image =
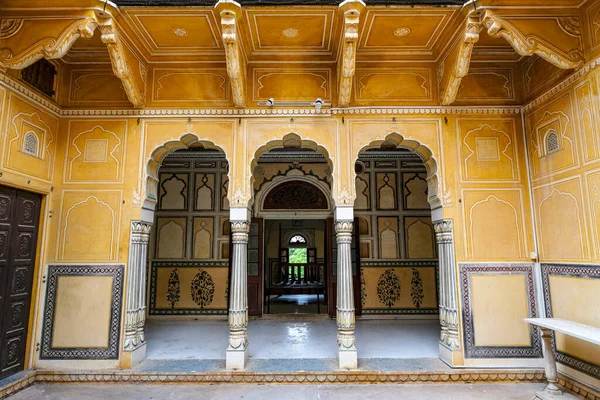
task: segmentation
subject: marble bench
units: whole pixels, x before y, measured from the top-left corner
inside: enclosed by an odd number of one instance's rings
[[[532,400],[545,400],[554,399],[558,400],[575,399],[577,398],[569,394],[563,393],[557,385],[558,377],[556,362],[554,353],[552,347],[552,331],[559,332],[595,344],[600,345],[600,329],[598,328],[562,319],[554,318],[528,318],[523,320],[532,325],[540,327],[542,331],[542,335],[544,354],[545,373],[549,384],[543,391],[536,393]]]

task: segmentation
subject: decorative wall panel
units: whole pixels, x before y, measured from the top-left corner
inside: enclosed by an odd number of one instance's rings
[[[525,225],[521,190],[516,189],[480,190],[470,189],[463,191],[463,206],[465,230],[466,255],[468,259],[489,260],[526,260],[528,255]]]
[[[553,175],[558,172],[563,172],[577,167],[579,160],[577,152],[575,131],[576,125],[572,100],[570,95],[562,95],[549,105],[528,116],[527,120],[528,148],[533,180]],[[558,136],[559,151],[550,153],[546,145],[548,135],[553,133]]]
[[[186,248],[187,226],[186,218],[177,217],[171,218],[166,217],[162,218],[157,218],[156,231],[156,258],[161,259],[181,259],[186,257]]]
[[[363,261],[361,266],[362,282],[363,314],[436,314],[438,305],[436,286],[437,276],[437,261]]]
[[[512,69],[498,69],[476,68],[470,68],[469,72],[462,80],[457,96],[457,103],[463,102],[510,103],[517,101],[514,86]]]
[[[434,230],[430,217],[405,217],[404,221],[405,231],[406,253],[406,257],[410,259],[431,259],[436,257],[435,245],[436,246]]]
[[[197,68],[175,69],[170,69],[154,68],[153,73],[152,103],[157,104],[192,103],[220,104],[222,105],[231,103],[231,96],[227,76],[227,72],[225,68],[195,69]]]
[[[46,296],[42,330],[42,337],[40,359],[85,359],[89,360],[110,359],[118,359],[121,321],[121,305],[123,293],[123,283],[124,265],[48,265]]]
[[[362,69],[358,68],[356,72],[356,81],[354,97],[357,104],[365,104],[375,102],[388,102],[397,104],[399,102],[429,102],[433,101],[433,92],[431,78],[431,70],[427,68],[412,68],[404,70],[400,68],[388,71],[377,69]]]
[[[186,210],[188,207],[188,182],[189,178],[187,174],[160,174],[159,201],[161,210]]]
[[[495,119],[482,123],[481,119],[462,119],[458,120],[458,133],[461,141],[460,152],[462,161],[461,168],[463,181],[509,182],[519,181],[519,172],[517,146],[515,138],[515,128],[513,119]]]
[[[600,312],[600,265],[546,264],[542,264],[542,278],[547,318],[562,318],[591,326],[600,327],[597,317]],[[594,377],[600,380],[600,350],[597,346],[570,336],[556,333],[553,341],[554,351],[558,362]]]
[[[118,190],[82,190],[63,190],[62,195],[59,228],[59,239],[57,243],[57,259],[65,261],[117,261],[119,252],[120,227],[122,202],[122,192]]]
[[[2,151],[4,155],[3,167],[15,172],[15,173],[48,181],[52,180],[55,161],[56,136],[58,129],[58,119],[40,110],[10,93],[6,110],[6,134]],[[25,149],[25,139],[28,134],[34,135],[38,143],[38,150],[35,155]]]
[[[265,101],[272,97],[278,101],[313,101],[317,98],[320,98],[327,102],[331,100],[332,96],[330,69],[286,69],[264,68],[254,68],[253,73],[254,78],[253,85],[253,102]]]
[[[548,89],[558,82],[564,75],[565,71],[548,62],[536,55],[525,58],[522,64],[522,71],[524,83],[524,90],[526,98],[530,99]]]
[[[65,168],[64,183],[78,183],[109,184],[122,182],[125,168],[125,163],[127,128],[127,121],[122,120],[94,121],[87,120],[83,121],[70,121],[67,156],[65,160]]]
[[[533,190],[534,201],[536,208],[537,223],[540,249],[539,250],[541,259],[546,261],[577,260],[583,260],[589,257],[588,253],[587,230],[585,224],[585,216],[582,204],[582,182],[576,177],[565,181],[537,188]]]
[[[355,210],[368,210],[371,208],[370,203],[370,184],[369,182],[370,178],[370,174],[361,174],[356,177],[356,192],[357,196],[355,200],[354,206]]]
[[[376,173],[377,191],[377,206],[379,210],[397,210],[397,196],[396,177],[396,173]]]
[[[130,104],[120,79],[117,77],[109,67],[108,69],[86,69],[82,70],[78,69],[72,70],[68,97],[68,105],[81,105],[88,106],[92,105],[117,106],[121,105],[126,106],[130,106]]]
[[[160,262],[156,261],[151,263],[150,311],[150,315],[204,315],[227,314],[228,298],[227,288],[228,280],[228,262],[224,261],[192,261]]]
[[[213,235],[213,218],[206,217],[204,218],[194,218],[194,227],[193,250],[193,259],[212,259]]]
[[[522,321],[523,318],[537,318],[535,290],[532,264],[460,264],[463,331],[466,358],[535,358],[542,357],[540,330]]]
[[[591,78],[584,81],[575,88],[577,111],[577,119],[582,144],[580,147],[583,153],[583,161],[588,162],[596,160],[600,157],[600,133],[598,127],[598,122],[600,122],[600,117],[598,113],[598,104],[593,100],[598,94],[598,89],[594,86],[598,84],[597,76],[596,79]]]
[[[428,196],[428,188],[426,178],[426,174],[422,173],[402,173],[403,182],[404,202],[404,209],[409,210],[430,210],[430,205],[427,198]]]
[[[401,258],[398,243],[399,236],[398,225],[398,217],[378,217],[379,237],[380,248],[379,251],[379,257],[382,259],[396,259]]]

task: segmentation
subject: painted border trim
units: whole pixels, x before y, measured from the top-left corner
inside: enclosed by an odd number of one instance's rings
[[[508,274],[513,275],[517,274],[524,275],[526,279],[527,293],[529,303],[528,318],[537,318],[537,313],[535,289],[533,274],[534,264],[509,264],[505,263],[471,264],[460,264],[459,266],[461,281],[462,306],[465,358],[542,358],[541,337],[539,327],[529,326],[530,332],[531,346],[476,346],[475,341],[474,322],[472,308],[472,300],[471,275],[497,275]]]
[[[553,318],[552,302],[550,288],[550,275],[559,276],[585,278],[600,279],[600,265],[583,265],[561,264],[553,264],[541,263],[542,273],[542,285],[547,318]],[[557,349],[555,338],[553,335],[552,344],[557,362],[594,377],[600,380],[600,366],[562,352]]]
[[[48,265],[46,297],[43,319],[40,359],[69,360],[115,360],[119,358],[119,348],[124,275],[125,264],[99,265],[80,264],[82,265]],[[104,348],[53,348],[52,345],[54,321],[56,304],[58,280],[59,276],[87,276],[91,277],[102,276],[112,276],[111,312],[108,339],[108,346]]]

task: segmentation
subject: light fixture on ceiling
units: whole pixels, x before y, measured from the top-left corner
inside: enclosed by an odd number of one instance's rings
[[[318,98],[312,102],[276,102],[274,98],[270,98],[265,102],[259,102],[257,106],[264,107],[272,107],[276,106],[285,107],[315,107],[316,110],[319,111],[324,107],[331,106],[331,103],[327,103],[322,100],[324,99]]]

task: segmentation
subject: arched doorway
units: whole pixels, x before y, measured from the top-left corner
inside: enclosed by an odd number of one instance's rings
[[[148,360],[183,359],[222,359],[226,344],[230,270],[230,232],[228,191],[229,185],[229,164],[223,151],[210,143],[198,141],[192,134],[187,139],[175,145],[157,149],[148,165],[148,200],[153,202],[152,232],[148,244],[147,324],[146,329],[147,356]]]
[[[260,270],[262,290],[262,314],[327,314],[327,304],[334,299],[329,294],[328,278],[330,274],[332,253],[327,247],[327,231],[330,224],[333,207],[331,196],[331,163],[323,152],[303,145],[298,135],[289,134],[280,143],[261,153],[254,164],[253,173],[254,200],[253,205],[253,223],[258,223],[262,232],[260,252],[263,256]],[[249,259],[249,292],[252,279]],[[249,258],[252,250],[249,246]]]
[[[359,321],[356,329],[357,341],[362,344],[361,356],[389,358],[405,358],[438,357],[439,320],[437,275],[439,264],[428,193],[427,170],[420,155],[389,140],[365,148],[359,155],[355,165],[356,179],[356,197],[354,205],[354,215],[358,222],[360,271],[361,276],[360,299],[364,318],[388,318],[387,322],[379,322],[380,329],[390,331],[390,349],[379,355],[371,340],[360,340],[367,334],[366,329],[373,331],[372,326]]]

